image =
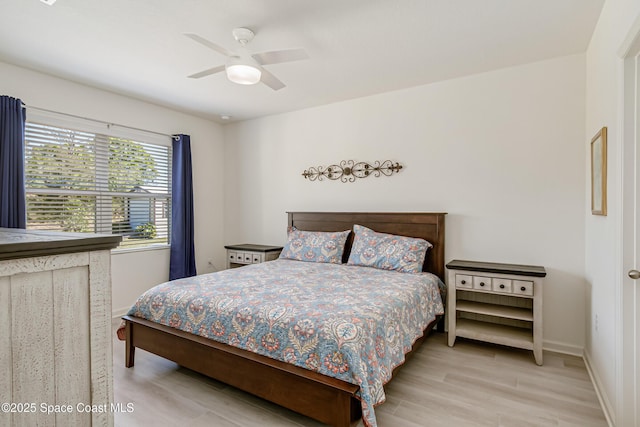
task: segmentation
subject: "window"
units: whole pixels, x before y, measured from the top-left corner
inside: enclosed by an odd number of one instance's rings
[[[165,145],[142,141],[137,138],[130,138],[74,129],[63,126],[28,121],[26,125],[25,138],[25,164],[27,203],[27,229],[33,229],[77,232],[112,233],[124,236],[120,247],[137,247],[169,243],[171,199],[171,154],[170,141]]]

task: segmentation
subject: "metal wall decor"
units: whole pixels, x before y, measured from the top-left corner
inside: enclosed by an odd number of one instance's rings
[[[325,167],[321,166],[315,167],[311,167],[302,173],[303,177],[312,181],[323,181],[325,177],[330,180],[339,180],[343,182],[353,182],[358,178],[365,178],[371,176],[380,177],[381,175],[390,176],[394,173],[398,173],[403,167],[400,163],[387,160],[382,162],[376,161],[372,164],[365,162],[356,162],[353,160],[342,160],[339,164],[335,164]]]

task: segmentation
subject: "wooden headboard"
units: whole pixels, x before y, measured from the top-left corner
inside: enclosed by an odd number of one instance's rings
[[[433,248],[429,249],[424,263],[423,270],[437,275],[441,280],[445,281],[444,253],[445,243],[445,213],[373,213],[351,212],[288,212],[288,226],[294,226],[298,229],[308,231],[336,231],[353,230],[353,225],[358,224],[379,232],[421,238],[426,240],[433,244]],[[342,262],[347,262],[353,240],[353,233],[351,233],[347,242]]]

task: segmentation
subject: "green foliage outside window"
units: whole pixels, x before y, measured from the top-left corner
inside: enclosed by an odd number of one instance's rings
[[[154,158],[141,143],[129,140],[66,130],[49,127],[45,127],[48,134],[43,140],[30,144],[26,159],[27,187],[33,189],[83,191],[124,192],[129,192],[152,181],[159,175]],[[99,196],[76,194],[47,194],[44,190],[42,195],[32,191],[27,197],[28,207],[27,211],[28,223],[34,228],[55,228],[61,231],[80,232],[96,232],[96,210]],[[128,197],[111,197],[107,196],[110,206],[112,224],[124,224],[128,223],[127,210]],[[152,223],[139,225],[134,234],[146,239],[155,237],[156,231]],[[99,154],[100,144],[104,145],[106,140],[108,147],[104,155]]]
[[[156,231],[156,227],[153,223],[149,222],[148,223],[142,224],[137,226],[135,230],[138,237],[145,239],[151,239],[155,238],[157,233]]]

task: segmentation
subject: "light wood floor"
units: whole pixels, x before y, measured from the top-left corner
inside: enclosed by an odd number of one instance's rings
[[[544,366],[536,366],[531,352],[458,339],[454,348],[447,347],[444,333],[434,333],[428,338],[415,355],[386,388],[387,402],[375,409],[379,427],[445,426],[450,427],[479,426],[523,427],[536,426],[603,426],[607,424],[582,359],[548,352],[544,353]],[[115,414],[115,427],[152,426],[210,426],[223,427],[318,426],[322,424],[200,375],[159,357],[138,349],[135,368],[124,368],[124,343],[114,339],[114,402],[133,403],[133,412]]]

